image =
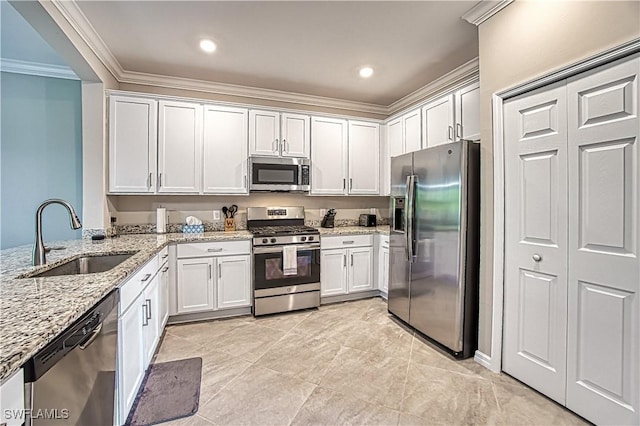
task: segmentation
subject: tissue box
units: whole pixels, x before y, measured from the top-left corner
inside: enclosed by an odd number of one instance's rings
[[[203,224],[197,225],[188,225],[184,224],[182,228],[182,232],[185,233],[204,233],[204,226]]]

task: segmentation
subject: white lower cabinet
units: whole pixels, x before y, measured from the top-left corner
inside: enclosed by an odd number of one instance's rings
[[[119,323],[118,344],[117,373],[118,424],[124,424],[142,382],[146,370],[154,354],[163,332],[167,308],[163,307],[168,299],[168,286],[163,284],[163,274],[158,267],[159,254],[153,258],[135,274],[120,287]],[[165,253],[167,248],[160,254]]]
[[[24,373],[21,368],[0,386],[0,424],[8,426],[21,426],[24,422],[25,407],[24,392]]]
[[[144,375],[145,369],[143,361],[143,348],[144,344],[143,327],[143,319],[144,313],[142,307],[144,296],[141,294],[132,304],[125,313],[120,316],[119,323],[118,362],[118,389],[120,413],[119,420],[119,424],[124,424],[130,409],[133,403]]]
[[[372,235],[360,235],[356,236],[321,237],[321,297],[347,294],[375,289],[373,274],[373,254]]]
[[[177,306],[179,314],[212,310],[215,308],[214,294],[213,289],[213,258],[189,258],[177,260],[178,276]]]
[[[241,256],[226,256],[216,259],[217,263],[216,267],[218,274],[216,307],[219,309],[248,306],[251,304],[250,291],[250,285],[245,284],[251,282],[250,273],[250,255],[243,255]]]
[[[382,292],[384,297],[386,297],[388,292],[389,274],[389,236],[383,235],[379,235],[377,241],[378,239],[377,249],[378,247],[377,256],[377,288]]]
[[[198,243],[180,244],[177,249],[178,257],[177,264],[176,303],[178,315],[200,312],[214,311],[220,309],[234,308],[251,306],[251,266],[250,241],[235,241],[224,243]]]

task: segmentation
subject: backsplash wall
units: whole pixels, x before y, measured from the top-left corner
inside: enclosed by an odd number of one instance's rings
[[[246,196],[222,196],[182,195],[178,196],[166,195],[112,195],[108,196],[110,214],[117,219],[116,225],[119,232],[155,232],[156,210],[159,206],[166,208],[169,216],[169,225],[168,232],[180,232],[180,226],[185,223],[186,216],[194,216],[202,220],[207,230],[223,230],[223,217],[221,212],[222,220],[214,221],[213,210],[221,211],[223,206],[237,205],[236,225],[237,229],[246,229],[246,207],[281,206],[305,206],[305,222],[311,226],[319,226],[325,211],[330,208],[336,209],[336,226],[355,225],[361,213],[375,213],[380,223],[387,223],[389,216],[389,198],[372,196],[313,196],[291,193],[253,193]]]

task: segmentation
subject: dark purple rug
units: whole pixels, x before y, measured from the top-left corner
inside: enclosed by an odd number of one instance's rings
[[[190,416],[198,411],[202,365],[202,358],[190,358],[157,364],[152,364],[149,369],[134,403],[126,423],[131,426],[141,426],[152,425]]]

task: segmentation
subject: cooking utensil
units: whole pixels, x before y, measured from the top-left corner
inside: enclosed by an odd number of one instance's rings
[[[228,208],[225,206],[223,206],[222,211],[225,216],[225,218],[226,218],[230,217],[228,215]]]
[[[231,218],[235,217],[235,213],[236,214],[238,210],[238,206],[234,204],[234,205],[231,206],[229,210],[230,216]]]

